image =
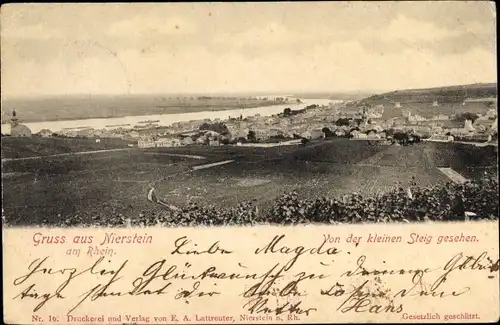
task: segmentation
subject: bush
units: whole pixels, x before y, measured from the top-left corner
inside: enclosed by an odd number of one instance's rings
[[[248,133],[247,138],[249,141],[249,142],[253,143],[257,142],[256,134],[255,131],[251,130]]]
[[[310,199],[304,198],[296,191],[285,193],[276,199],[268,210],[260,212],[255,200],[242,202],[233,207],[217,207],[213,205],[201,205],[194,203],[189,203],[182,207],[175,209],[168,208],[158,205],[151,215],[141,214],[132,221],[121,214],[86,217],[81,215],[63,220],[55,226],[92,226],[115,227],[129,224],[135,226],[200,226],[273,224],[290,225],[309,223],[337,224],[348,223],[379,223],[425,221],[446,221],[463,220],[466,210],[478,214],[474,219],[498,219],[498,178],[485,175],[482,179],[461,184],[448,183],[430,187],[417,187],[415,183],[411,185],[412,199],[408,196],[406,188],[397,187],[387,193],[374,197],[364,197],[358,194],[352,194],[339,198],[329,198],[325,197]]]
[[[349,126],[351,122],[350,123],[350,119],[346,118],[339,118],[335,123],[336,126]]]
[[[334,137],[335,135],[328,127],[324,127],[322,130],[322,131],[325,135],[325,139],[326,138]]]
[[[464,113],[455,115],[454,118],[454,120],[458,121],[463,122],[466,120],[471,120],[473,124],[476,120],[477,120],[479,116],[476,114],[468,112],[466,112]]]
[[[216,132],[220,134],[225,135],[229,133],[229,131],[227,127],[224,123],[220,122],[212,123],[208,123],[204,122],[199,128],[200,131],[207,130]]]

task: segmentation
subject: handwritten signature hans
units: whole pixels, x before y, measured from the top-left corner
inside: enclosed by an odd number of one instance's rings
[[[485,251],[476,256],[466,256],[462,251],[447,261],[443,267],[432,269],[428,268],[416,269],[407,269],[403,268],[393,269],[369,269],[365,264],[367,257],[363,255],[358,258],[355,269],[344,272],[340,277],[355,278],[362,278],[362,284],[354,285],[352,290],[346,289],[344,285],[337,283],[329,288],[320,290],[321,295],[331,297],[346,297],[336,309],[342,313],[352,312],[361,313],[367,312],[372,313],[402,313],[405,306],[401,302],[406,297],[419,297],[440,299],[458,297],[470,292],[471,288],[467,286],[460,287],[460,282],[454,282],[455,286],[448,289],[442,287],[452,273],[466,270],[473,271],[482,271],[497,272],[499,268],[499,261],[493,262]],[[402,276],[411,275],[411,283],[407,286],[397,290],[383,289],[381,277],[388,276]],[[432,279],[431,274],[436,274],[435,280],[427,281],[428,277]],[[395,304],[398,299],[400,303]]]

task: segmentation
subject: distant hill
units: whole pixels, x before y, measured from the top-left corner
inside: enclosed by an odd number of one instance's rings
[[[254,97],[219,96],[215,97],[203,95],[193,96],[177,95],[95,95],[91,96],[77,95],[68,95],[64,96],[52,96],[33,98],[2,100],[1,123],[9,122],[13,110],[15,109],[21,122],[26,123],[31,122],[65,120],[118,117],[163,114],[170,114],[233,109],[250,108],[274,105],[283,103],[273,99],[261,99]]]
[[[383,119],[403,116],[403,111],[407,111],[427,118],[438,115],[444,115],[448,116],[465,112],[476,113],[484,113],[490,109],[496,107],[489,99],[497,97],[497,83],[483,83],[477,84],[418,89],[400,90],[371,96],[353,103],[354,106],[375,105],[384,105]],[[438,107],[432,104],[437,101]],[[399,108],[394,104],[400,103]]]
[[[359,100],[365,98],[374,94],[374,92],[369,93],[353,92],[333,92],[329,93],[321,92],[316,93],[296,93],[290,97],[306,99],[319,99],[342,100]]]
[[[420,89],[416,89],[400,90],[371,96],[362,100],[362,101],[367,103],[382,102],[388,102],[393,103],[397,102],[404,103],[423,103],[437,101],[441,103],[461,103],[466,99],[472,99],[496,97],[497,95],[497,83],[482,83],[480,84],[461,85]]]

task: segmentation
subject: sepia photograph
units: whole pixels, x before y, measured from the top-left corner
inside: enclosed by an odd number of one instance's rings
[[[500,315],[499,260],[498,116],[496,3],[485,1],[284,1],[272,2],[8,4],[1,6],[1,127],[3,322],[9,324],[162,324],[461,323],[498,321]]]
[[[170,227],[404,223],[498,220],[498,168],[496,18],[495,4],[485,2],[322,2],[116,4],[34,4],[1,6],[1,103],[2,223],[6,227]]]

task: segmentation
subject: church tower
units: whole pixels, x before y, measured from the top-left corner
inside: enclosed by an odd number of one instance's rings
[[[10,135],[13,137],[29,137],[33,136],[31,131],[27,126],[20,124],[15,110],[13,110],[12,114]]]
[[[11,124],[11,128],[13,128],[19,124],[19,119],[17,118],[15,108],[12,112]]]

